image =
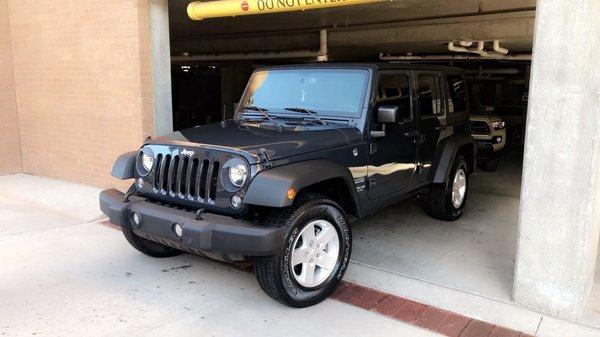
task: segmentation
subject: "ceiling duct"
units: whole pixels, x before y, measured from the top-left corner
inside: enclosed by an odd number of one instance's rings
[[[320,42],[319,40],[320,50],[273,51],[267,52],[245,53],[223,54],[209,54],[185,56],[172,56],[171,58],[172,62],[190,62],[213,61],[244,60],[278,59],[305,58],[315,58],[320,62],[328,61],[328,31],[324,29],[319,31]]]

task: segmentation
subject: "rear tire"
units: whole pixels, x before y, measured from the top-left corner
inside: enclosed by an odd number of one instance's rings
[[[282,249],[274,255],[254,258],[254,271],[261,288],[272,298],[286,305],[299,308],[311,306],[321,302],[332,294],[343,277],[350,260],[351,248],[351,234],[346,217],[342,209],[336,202],[323,196],[314,194],[308,194],[300,197],[292,206],[275,213],[271,218],[269,223],[289,228]]]
[[[174,248],[163,245],[146,239],[139,236],[129,229],[123,228],[122,230],[125,237],[131,246],[140,252],[146,255],[158,258],[162,258],[171,257],[183,254],[183,252]]]
[[[469,187],[469,172],[467,162],[463,156],[457,156],[454,161],[449,177],[445,183],[438,184],[434,184],[430,187],[429,198],[426,208],[429,214],[436,219],[447,221],[455,221],[461,217],[466,206]]]

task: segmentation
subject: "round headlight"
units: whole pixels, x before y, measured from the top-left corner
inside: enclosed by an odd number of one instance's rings
[[[236,164],[229,167],[229,177],[230,181],[234,186],[238,187],[242,187],[244,184],[247,178],[248,174],[248,170],[245,164],[243,163],[239,163],[241,164]]]
[[[154,158],[146,153],[144,152],[142,152],[141,160],[143,168],[148,172],[152,170],[154,162]]]

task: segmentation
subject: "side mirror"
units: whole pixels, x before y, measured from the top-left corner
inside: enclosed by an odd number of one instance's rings
[[[387,123],[395,123],[399,122],[400,108],[401,110],[400,106],[383,105],[378,108],[377,115],[377,119],[378,123],[386,124]]]
[[[404,116],[410,116],[410,111],[407,111],[406,107],[402,105],[383,105],[378,108],[377,113],[377,122],[382,124],[382,130],[376,131],[371,131],[371,137],[376,138],[386,137],[386,124],[403,124],[413,119],[410,117],[401,117]]]
[[[389,123],[405,123],[408,121],[412,120],[411,114],[409,109],[405,106],[401,104],[402,105],[386,105],[380,106],[377,112],[378,115],[377,118],[378,123],[386,124]]]

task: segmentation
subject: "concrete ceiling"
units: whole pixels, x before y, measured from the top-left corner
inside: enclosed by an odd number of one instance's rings
[[[531,52],[536,0],[400,0],[375,4],[287,13],[193,21],[186,16],[187,0],[170,0],[170,8],[172,55],[180,55],[184,52],[194,54],[294,50],[319,47],[318,29],[329,30],[330,53],[342,59],[350,56],[364,58],[373,57],[381,52],[390,53],[447,53],[446,45],[449,40],[470,39],[501,39],[504,46],[515,52]]]

